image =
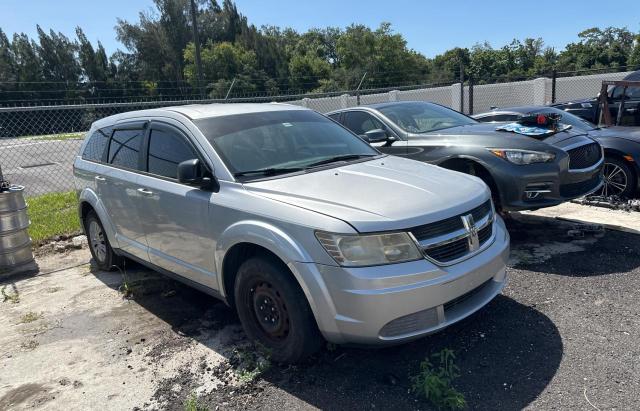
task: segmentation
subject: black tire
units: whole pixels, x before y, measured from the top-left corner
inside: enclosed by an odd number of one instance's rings
[[[603,174],[605,179],[603,188],[599,192],[599,194],[605,197],[615,195],[622,198],[632,198],[635,193],[637,185],[637,176],[631,167],[622,160],[614,157],[606,157],[603,168]]]
[[[277,362],[294,363],[306,358],[319,350],[324,343],[324,339],[319,331],[312,312],[302,290],[292,277],[286,266],[280,261],[268,256],[257,256],[249,259],[240,266],[237,275],[234,292],[236,308],[241,322],[248,337],[259,342],[269,350],[272,359]]]
[[[97,267],[101,270],[110,271],[122,266],[123,258],[114,252],[110,244],[102,224],[96,213],[92,209],[86,216],[84,220],[84,227],[88,242],[90,251]],[[99,228],[99,233],[92,231]],[[91,237],[98,236],[95,238]]]

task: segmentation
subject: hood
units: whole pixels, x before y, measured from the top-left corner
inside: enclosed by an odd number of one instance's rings
[[[330,216],[344,221],[360,232],[388,231],[408,228],[436,221],[467,212],[490,198],[490,192],[484,183],[478,178],[415,161],[397,157],[387,156],[378,159],[287,177],[244,184],[245,189],[254,194]]]
[[[501,124],[491,123],[478,123],[464,126],[460,126],[434,132],[418,134],[412,134],[412,138],[423,138],[427,139],[430,136],[449,137],[456,138],[456,141],[460,141],[460,138],[469,137],[465,142],[486,147],[492,147],[511,148],[535,150],[544,150],[545,147],[538,142],[542,141],[545,143],[562,147],[564,142],[571,140],[579,136],[585,136],[586,133],[572,128],[547,137],[532,137],[510,132],[495,130]]]
[[[607,137],[620,138],[631,141],[636,143],[640,143],[640,127],[616,126],[606,127],[591,131],[589,131],[589,135],[595,138],[605,138]]]

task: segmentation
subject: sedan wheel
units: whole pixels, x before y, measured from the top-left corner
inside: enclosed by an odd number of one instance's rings
[[[605,197],[615,196],[620,197],[630,197],[634,194],[636,182],[636,177],[630,167],[622,161],[615,158],[606,158],[603,168],[603,174],[604,184],[599,194]]]

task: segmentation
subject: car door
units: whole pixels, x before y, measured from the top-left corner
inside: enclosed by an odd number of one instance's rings
[[[343,113],[342,121],[343,125],[359,136],[365,137],[366,132],[373,130],[380,129],[386,131],[389,136],[396,138],[395,141],[372,143],[370,144],[385,153],[389,154],[402,156],[406,155],[406,141],[400,140],[396,134],[380,119],[368,112],[361,110],[352,110]]]
[[[204,160],[188,135],[186,130],[182,130],[179,125],[160,122],[152,122],[144,146],[144,170],[137,182],[137,190],[143,199],[144,225],[151,263],[213,289],[217,288],[214,272],[214,259],[215,243],[209,218],[209,206],[212,192],[195,187],[179,183],[177,179],[177,167],[180,162],[196,158]]]
[[[141,167],[141,151],[147,122],[136,122],[115,126],[107,148],[106,164],[97,165],[95,171],[96,189],[114,227],[117,245],[121,250],[146,261],[148,257],[146,240],[139,213],[139,196],[137,190],[137,181]]]

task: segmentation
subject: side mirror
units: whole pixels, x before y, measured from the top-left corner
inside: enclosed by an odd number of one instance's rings
[[[388,134],[385,130],[379,129],[375,129],[366,132],[363,137],[368,143],[373,143],[386,142],[388,139]]]
[[[182,162],[178,164],[177,171],[177,176],[180,183],[191,185],[201,185],[203,182],[204,173],[203,172],[204,169],[199,159],[191,159]]]

